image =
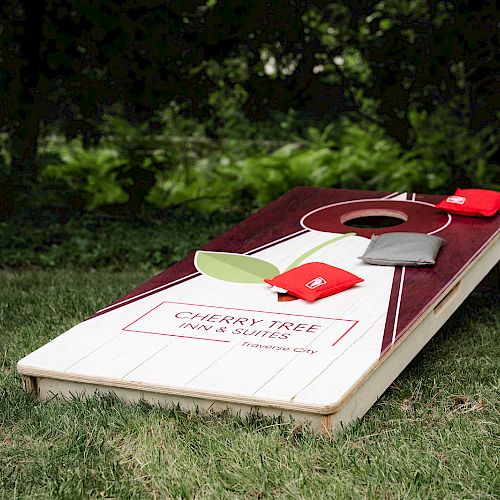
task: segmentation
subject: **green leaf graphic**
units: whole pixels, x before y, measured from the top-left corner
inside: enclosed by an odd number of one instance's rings
[[[280,273],[279,269],[272,264],[263,260],[253,257],[241,254],[203,251],[197,251],[195,258],[195,264],[198,270],[204,274],[217,279],[229,282],[244,283],[262,283],[264,278],[269,279],[274,277]]]

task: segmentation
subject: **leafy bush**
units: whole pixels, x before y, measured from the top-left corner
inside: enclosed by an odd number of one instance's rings
[[[56,144],[47,143],[43,152],[48,153],[57,146],[59,153],[59,159],[45,167],[42,174],[45,180],[52,179],[65,179],[72,192],[72,196],[81,199],[85,207],[93,209],[103,205],[126,203],[128,208],[135,213],[139,212],[152,188],[166,176],[179,170],[189,153],[182,141],[171,140],[173,115],[168,108],[156,117],[155,130],[150,123],[134,124],[119,116],[106,116],[100,128],[101,137],[97,146],[84,148],[81,139],[74,139],[68,143]]]
[[[236,172],[234,181],[240,193],[244,193],[262,206],[294,186],[303,185],[357,189],[386,190],[410,190],[421,169],[419,163],[413,155],[404,151],[395,141],[385,136],[381,130],[372,125],[364,127],[345,121],[336,131],[330,129],[330,139],[316,129],[308,129],[308,140],[286,145],[270,155],[251,157],[236,163],[227,172],[229,177],[231,171]]]
[[[117,177],[117,169],[121,164],[121,159],[118,151],[114,148],[100,146],[92,148],[84,148],[81,139],[75,139],[66,143],[53,137],[54,143],[46,147],[57,147],[59,152],[59,163],[49,163],[42,172],[42,183],[49,183],[59,179],[64,181],[68,187],[67,195],[66,203],[74,207],[86,207],[92,209],[105,204],[121,203],[127,200],[126,194],[120,186]]]
[[[78,139],[68,142],[54,137],[41,152],[54,160],[43,169],[44,183],[55,182],[59,198],[66,196],[66,205],[91,209],[106,205],[122,204],[130,211],[138,213],[144,203],[157,208],[185,205],[202,210],[217,210],[231,204],[247,209],[264,205],[296,185],[303,185],[387,191],[449,192],[459,185],[498,189],[497,166],[490,161],[498,145],[498,131],[488,127],[472,136],[462,118],[449,108],[439,108],[430,114],[414,111],[411,117],[416,138],[413,149],[407,150],[375,124],[342,119],[321,129],[310,125],[303,128],[300,119],[292,114],[276,123],[261,126],[247,122],[231,132],[225,129],[227,136],[217,140],[208,138],[204,125],[182,116],[182,109],[171,104],[149,123],[134,125],[119,117],[107,117],[101,128],[101,139],[96,146],[86,149]],[[279,142],[286,136],[289,142]]]
[[[414,114],[417,139],[413,148],[408,151],[374,124],[354,123],[348,120],[340,121],[335,129],[331,124],[322,131],[312,127],[307,130],[306,139],[297,138],[297,142],[288,144],[268,155],[253,156],[230,165],[219,173],[226,179],[226,185],[234,185],[233,201],[246,197],[257,206],[262,206],[293,187],[299,185],[386,191],[404,191],[428,193],[445,193],[453,191],[457,186],[472,186],[489,189],[500,189],[498,181],[499,167],[490,161],[499,144],[498,132],[489,127],[473,136],[457,117],[452,117],[449,109],[438,109],[432,115]]]
[[[414,156],[425,160],[421,169],[421,180],[414,185],[416,190],[443,192],[447,192],[459,185],[465,187],[472,186],[495,190],[500,190],[499,166],[491,160],[498,149],[500,142],[500,133],[493,123],[474,133],[463,123],[468,118],[461,116],[461,111],[450,107],[439,107],[432,113],[412,113],[412,119],[416,134],[416,143],[413,149]]]
[[[3,182],[5,177],[6,177],[10,168],[10,156],[7,145],[8,141],[7,134],[1,132],[0,137],[0,182]]]
[[[103,206],[122,205],[128,211],[138,213],[145,202],[157,208],[189,203],[207,210],[218,209],[226,205],[234,187],[220,171],[229,165],[258,151],[262,154],[280,143],[262,139],[268,130],[277,128],[267,123],[260,131],[258,124],[242,123],[240,129],[232,131],[233,135],[217,141],[208,137],[204,125],[183,116],[181,108],[173,104],[159,112],[151,121],[141,125],[133,124],[119,116],[107,116],[99,129],[100,137],[98,144],[92,147],[84,147],[82,139],[78,138],[68,142],[60,136],[48,136],[39,151],[39,161],[42,165],[41,181],[50,192],[50,185],[58,191],[54,200],[53,193],[43,191],[43,195],[50,206],[66,206],[92,210]]]

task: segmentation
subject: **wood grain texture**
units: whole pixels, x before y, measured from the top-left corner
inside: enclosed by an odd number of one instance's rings
[[[303,223],[320,230],[336,232],[350,232],[352,228],[340,222],[344,215],[363,206],[374,210],[381,207],[401,211],[408,215],[408,219],[404,224],[382,229],[355,229],[356,233],[366,237],[376,234],[399,231],[432,232],[446,224],[448,215],[427,205],[413,205],[400,201],[380,201],[389,193],[300,187],[294,189],[204,246],[203,250],[245,253],[296,233],[304,229],[300,222],[305,214],[326,207],[306,218]],[[399,315],[396,327],[395,338],[399,337],[428,306],[447,283],[467,265],[475,255],[498,232],[499,216],[491,218],[474,218],[454,215],[451,224],[437,234],[446,240],[445,246],[441,251],[436,265],[431,268],[406,268]],[[97,314],[105,312],[126,303],[135,297],[147,295],[178,280],[183,281],[197,274],[192,254],[114,302],[115,305]],[[401,268],[397,268],[384,339],[380,350],[383,354],[392,344]],[[415,201],[435,205],[445,197],[438,195],[415,195]],[[360,203],[359,200],[374,199],[372,203]]]

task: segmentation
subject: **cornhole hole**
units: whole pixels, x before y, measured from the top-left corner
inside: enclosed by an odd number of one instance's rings
[[[33,391],[41,398],[112,392],[129,402],[142,400],[163,404],[178,404],[184,409],[227,410],[244,413],[256,408],[264,414],[288,416],[308,422],[317,430],[328,432],[363,415],[490,270],[498,263],[500,257],[499,216],[481,219],[447,214],[434,207],[443,196],[309,188],[295,188],[207,245],[19,361],[18,368],[27,390]],[[357,258],[364,253],[372,235],[396,231],[435,234],[446,240],[434,266],[417,268],[368,265]],[[292,299],[262,281],[307,262],[321,262],[347,270],[364,280],[351,288],[313,302]],[[319,275],[310,286],[322,282]]]

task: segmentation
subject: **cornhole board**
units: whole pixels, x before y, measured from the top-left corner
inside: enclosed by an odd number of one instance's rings
[[[41,398],[112,392],[125,400],[179,405],[184,409],[227,410],[244,413],[257,409],[264,414],[283,415],[310,422],[314,429],[328,432],[363,415],[500,259],[499,216],[488,218],[451,216],[434,208],[444,196],[309,188],[295,188],[202,248],[19,361],[18,368],[27,390],[33,391]],[[312,303],[301,300],[286,300],[261,280],[295,265],[317,260],[348,270],[365,281],[350,289]],[[422,268],[377,266],[365,264],[356,257],[363,254],[371,235],[395,231],[412,231],[438,235],[445,240],[434,267]],[[402,224],[382,228],[352,228],[352,218],[390,215],[399,218]]]

